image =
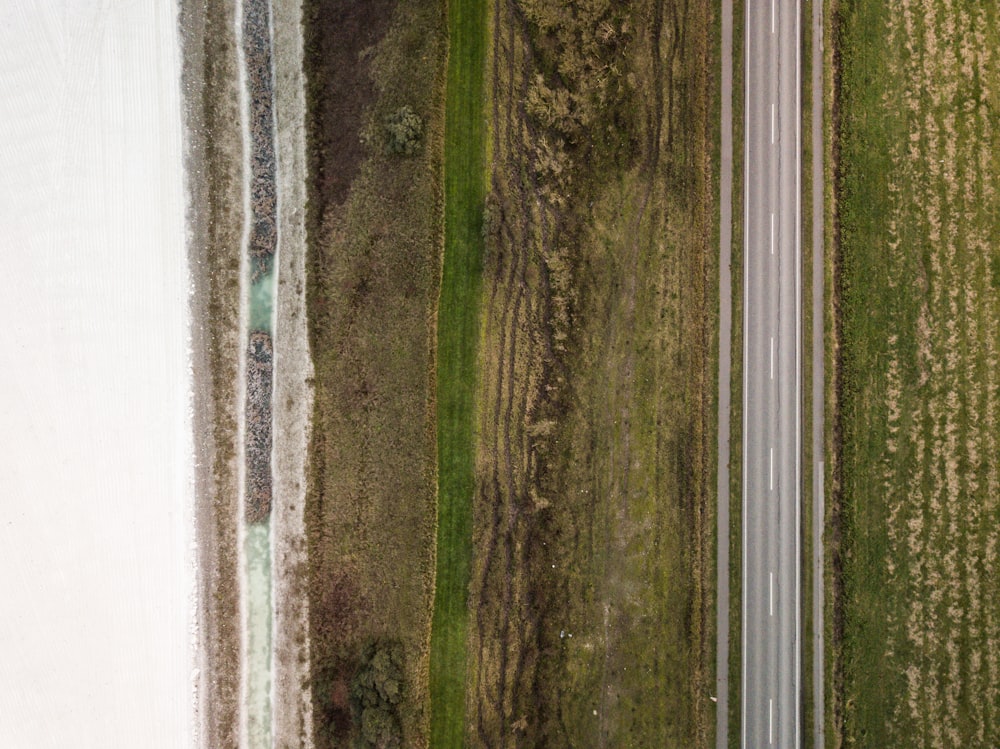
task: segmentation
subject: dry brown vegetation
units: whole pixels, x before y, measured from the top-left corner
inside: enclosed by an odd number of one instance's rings
[[[221,0],[183,1],[179,12],[183,43],[186,141],[185,167],[189,190],[188,223],[191,233],[189,261],[192,269],[192,363],[194,374],[193,412],[196,455],[196,519],[198,554],[202,676],[199,685],[199,702],[207,746],[232,747],[238,746],[240,633],[238,581],[236,423],[237,410],[240,244],[242,225],[242,140],[238,94],[235,29],[232,4]]]
[[[843,659],[838,703],[847,745],[932,747],[995,746],[1000,740],[1000,588],[993,574],[1000,540],[1000,464],[996,463],[1000,364],[1000,229],[997,194],[1000,94],[1000,19],[995,5],[960,0],[906,0],[881,9],[842,1],[839,47],[842,58],[840,111],[843,343]]]
[[[469,641],[468,736],[475,745],[706,746],[710,735],[708,691],[711,650],[711,448],[714,193],[712,17],[701,4],[640,2],[628,7],[599,0],[569,4],[506,0],[494,4],[491,193],[486,211],[487,251],[480,371],[479,434]]]
[[[309,119],[308,313],[315,368],[315,404],[307,528],[309,547],[311,642],[316,746],[322,749],[351,741],[359,734],[348,691],[366,645],[375,640],[398,640],[403,646],[404,677],[399,712],[404,746],[420,746],[427,742],[427,663],[433,584],[435,510],[434,321],[440,270],[441,222],[441,150],[445,46],[443,6],[411,0],[309,0],[304,10]],[[374,139],[387,114],[409,104],[425,123],[424,146],[416,156],[387,155]]]

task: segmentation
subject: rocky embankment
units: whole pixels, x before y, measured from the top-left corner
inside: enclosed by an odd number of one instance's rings
[[[243,44],[249,101],[249,129],[251,141],[250,181],[252,221],[250,226],[249,253],[255,262],[263,260],[269,265],[276,248],[276,193],[275,170],[273,91],[270,29],[268,21],[268,5],[266,0],[246,0],[243,31]]]
[[[246,409],[247,428],[246,447],[246,481],[245,520],[250,523],[265,521],[270,514],[272,494],[271,452],[272,444],[272,406],[273,356],[271,336],[267,332],[255,331],[250,334],[247,364],[247,386]]]
[[[243,25],[243,50],[247,78],[250,145],[250,201],[251,217],[248,244],[251,284],[256,284],[272,273],[276,241],[276,200],[272,63],[268,3],[264,0],[245,0]],[[270,515],[272,496],[272,468],[271,463],[272,427],[273,348],[270,332],[259,329],[250,329],[247,355],[246,426],[245,458],[246,462],[245,520],[249,523],[266,521]],[[253,298],[250,304],[261,303]]]

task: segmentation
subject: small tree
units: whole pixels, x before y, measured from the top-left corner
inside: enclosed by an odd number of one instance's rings
[[[405,105],[386,118],[385,124],[386,134],[386,149],[388,154],[399,154],[409,156],[416,154],[420,149],[423,133],[423,121],[409,105]]]
[[[368,745],[382,749],[394,749],[401,745],[401,734],[398,722],[394,714],[384,707],[368,707],[362,712],[361,730],[362,738]]]
[[[401,733],[398,711],[398,706],[402,698],[403,666],[403,648],[399,642],[369,643],[363,652],[360,666],[352,682],[350,691],[356,718],[360,725],[361,738],[365,746],[388,749],[401,746]]]

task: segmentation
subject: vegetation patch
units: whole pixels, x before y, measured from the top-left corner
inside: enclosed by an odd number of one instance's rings
[[[843,656],[837,701],[844,717],[843,738],[848,746],[994,746],[1000,741],[1000,584],[993,574],[1000,541],[1000,466],[995,459],[1000,412],[1000,298],[992,269],[1000,256],[1000,206],[997,201],[1000,20],[995,6],[966,0],[907,0],[887,5],[841,0],[838,19],[839,85],[839,166],[841,366],[842,565],[839,583],[842,596]]]
[[[401,746],[402,738],[399,719],[399,706],[403,698],[404,662],[404,649],[399,642],[385,643],[372,643],[365,647],[361,660],[361,665],[351,684],[351,697],[357,724],[361,726],[361,738],[364,745],[386,749],[392,749]]]
[[[240,341],[240,239],[243,227],[243,147],[238,86],[236,28],[233,5],[222,0],[183,0],[178,8],[184,60],[183,83],[187,148],[185,170],[189,192],[189,264],[192,269],[191,328],[192,365],[194,373],[193,409],[194,447],[200,459],[195,467],[198,586],[200,633],[207,672],[201,678],[206,740],[209,746],[238,745],[240,700],[239,650],[241,641],[236,520],[239,514],[236,448]]]
[[[490,191],[483,210],[487,249],[484,270],[482,340],[479,363],[473,565],[471,574],[467,727],[470,744],[487,745],[628,746],[706,746],[712,720],[708,689],[713,658],[712,593],[714,363],[715,189],[713,160],[716,109],[711,8],[678,3],[550,3],[504,0],[493,6]]]
[[[314,732],[317,749],[377,739],[371,746],[397,736],[402,747],[428,745],[428,663],[433,584],[436,473],[434,368],[435,328],[442,236],[442,156],[445,23],[443,5],[409,0],[308,0],[304,6],[307,81],[309,184],[307,304],[315,377],[307,521]],[[399,687],[390,711],[381,703],[359,710],[351,695],[355,675],[372,665],[364,647],[370,642],[392,642]],[[420,146],[408,155],[392,153],[366,134],[382,133],[386,121],[405,108],[422,122]]]

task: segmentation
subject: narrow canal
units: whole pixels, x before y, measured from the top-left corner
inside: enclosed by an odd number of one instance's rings
[[[274,354],[272,345],[275,254],[277,245],[277,210],[271,24],[269,0],[242,0],[241,42],[245,92],[244,109],[249,198],[246,237],[247,334],[244,449],[245,469],[243,525],[245,645],[244,676],[244,717],[247,749],[271,749],[272,626],[272,559],[271,554],[272,458],[273,435],[272,404]]]

